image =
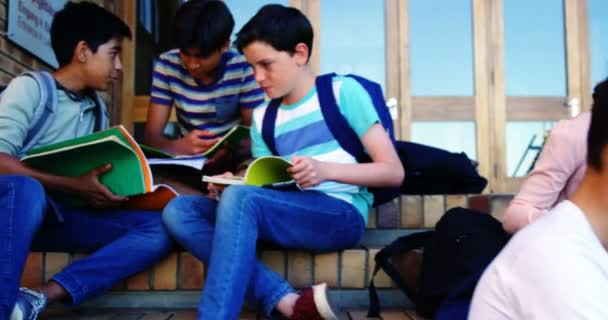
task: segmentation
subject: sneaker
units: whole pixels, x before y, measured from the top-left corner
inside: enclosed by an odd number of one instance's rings
[[[36,320],[45,307],[47,303],[47,299],[42,293],[36,292],[27,288],[20,288],[17,300],[10,316],[10,320]]]
[[[310,288],[304,289],[295,304],[293,313],[290,319],[295,320],[338,320],[332,309],[327,297],[327,285],[323,282],[322,284],[316,285]]]

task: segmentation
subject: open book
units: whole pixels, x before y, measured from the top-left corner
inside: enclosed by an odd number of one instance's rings
[[[210,158],[225,144],[238,149],[240,143],[250,136],[250,128],[246,126],[242,125],[237,125],[230,130],[215,144],[203,154],[205,157]]]
[[[250,133],[249,127],[242,125],[237,125],[227,132],[221,139],[205,152],[198,156],[199,157],[211,158],[224,144],[237,148],[242,141],[249,137]],[[142,144],[140,144],[141,149],[148,158],[163,159],[175,159],[184,158],[184,156],[177,156],[153,147]]]
[[[149,164],[142,150],[129,133],[123,126],[116,126],[93,134],[30,150],[21,160],[30,167],[54,174],[65,176],[80,176],[108,163],[112,164],[112,169],[100,176],[100,180],[113,193],[120,196],[126,196],[130,198],[127,207],[135,207],[145,209],[159,209],[164,207],[168,201],[178,195],[171,187],[164,185],[155,186]],[[81,204],[77,199],[61,197],[70,204],[76,205]],[[201,161],[193,166],[202,166],[205,158],[201,156]],[[192,167],[192,159],[188,159],[188,165]]]
[[[287,171],[292,164],[291,162],[283,158],[276,156],[266,156],[255,159],[249,166],[243,176],[231,176],[227,177],[211,176],[203,176],[203,181],[211,183],[229,185],[247,185],[267,187],[282,189],[298,189],[296,183]]]

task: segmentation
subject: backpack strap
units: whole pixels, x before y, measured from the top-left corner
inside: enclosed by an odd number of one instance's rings
[[[38,85],[40,99],[38,104],[34,109],[33,118],[22,148],[18,156],[21,157],[34,146],[45,133],[47,126],[49,117],[55,112],[58,96],[54,79],[50,73],[42,71],[24,73],[23,75],[31,77],[35,80]]]
[[[356,158],[364,154],[364,148],[359,138],[339,109],[333,90],[333,77],[337,75],[334,73],[330,73],[316,77],[316,86],[321,112],[330,131],[341,147],[351,155]]]
[[[94,132],[107,129],[109,126],[109,117],[107,107],[102,99],[95,91],[93,99],[96,105],[95,108],[96,121],[95,122]]]
[[[357,75],[351,74],[346,75],[354,79],[368,92],[373,105],[380,120],[380,124],[384,127],[392,142],[396,141],[395,140],[393,121],[390,114],[387,109],[386,102],[385,103],[382,87],[377,83],[369,80]]]
[[[416,303],[416,288],[410,288],[402,279],[400,275],[390,260],[394,256],[399,254],[406,253],[414,249],[423,248],[425,244],[433,235],[435,231],[424,231],[401,237],[391,243],[378,252],[375,257],[375,265],[369,286],[369,295],[370,303],[368,313],[368,317],[380,317],[381,308],[374,281],[374,278],[381,267],[385,272],[397,285],[412,302]]]
[[[278,111],[281,101],[280,97],[279,99],[270,100],[263,118],[261,131],[262,137],[266,145],[273,155],[279,155],[276,149],[274,133],[275,133],[275,124]]]

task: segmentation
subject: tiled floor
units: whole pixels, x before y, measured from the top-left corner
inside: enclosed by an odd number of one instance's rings
[[[133,310],[86,310],[64,311],[53,310],[48,312],[40,319],[47,320],[194,320],[196,315],[195,311],[187,311]],[[404,311],[387,311],[382,313],[382,320],[424,320],[412,311],[408,310]],[[366,316],[367,311],[348,311],[340,314],[340,320],[355,320],[368,319]],[[255,314],[249,313],[241,314],[240,320],[258,320]]]

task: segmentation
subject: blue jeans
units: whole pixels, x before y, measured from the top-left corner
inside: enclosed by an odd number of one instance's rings
[[[360,241],[365,227],[363,217],[351,204],[315,191],[303,191],[287,192],[248,186],[229,186],[223,193],[219,202],[208,198],[189,196],[179,197],[170,202],[163,212],[164,222],[175,239],[200,260],[208,265],[208,273],[198,311],[198,319],[237,319],[245,298],[269,315],[282,297],[294,290],[284,279],[256,259],[256,241],[260,239],[270,241],[285,247],[321,251],[333,251],[352,247]]]
[[[0,320],[6,319],[14,306],[22,272],[29,251],[81,252],[92,254],[69,265],[51,279],[61,285],[70,295],[69,303],[76,304],[110,289],[116,282],[145,269],[157,262],[171,250],[173,244],[162,223],[160,214],[156,212],[113,209],[109,210],[78,208],[60,208],[64,221],[59,223],[55,217],[47,208],[47,197],[41,184],[31,177],[0,175],[0,247],[2,251],[0,255]]]

